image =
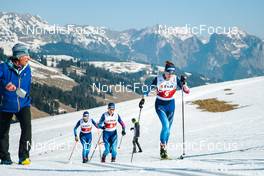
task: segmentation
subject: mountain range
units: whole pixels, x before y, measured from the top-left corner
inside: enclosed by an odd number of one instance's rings
[[[157,32],[158,25],[141,29],[130,29],[122,31],[117,31],[102,27],[79,25],[53,25],[44,20],[40,17],[29,14],[10,13],[0,12],[0,47],[4,48],[6,53],[10,53],[10,49],[15,42],[22,42],[27,44],[36,52],[46,54],[65,54],[82,59],[98,61],[108,60],[109,61],[128,61],[132,60],[138,62],[163,65],[166,60],[172,60],[178,68],[187,71],[200,73],[210,78],[215,78],[223,80],[230,80],[256,76],[264,74],[264,59],[263,40],[242,30],[238,30],[237,34],[219,34],[215,33],[209,36],[207,41],[202,40],[199,36],[189,33],[179,32],[170,34]]]

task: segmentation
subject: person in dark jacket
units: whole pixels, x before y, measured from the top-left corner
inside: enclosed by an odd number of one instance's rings
[[[28,49],[25,45],[18,43],[12,48],[13,56],[9,58],[6,62],[0,64],[0,156],[1,164],[5,164],[9,165],[13,163],[12,162],[9,151],[9,135],[10,123],[14,114],[20,123],[21,130],[21,134],[19,144],[19,164],[26,165],[30,164],[29,154],[31,143],[31,119],[30,104],[31,100],[29,94],[30,96],[30,89],[32,76],[31,75],[31,70],[28,62],[30,59]]]
[[[137,122],[135,118],[132,118],[132,123],[134,124],[134,128],[133,126],[130,130],[134,130],[133,145],[133,153],[136,153],[137,152],[136,147],[137,146],[139,150],[138,151],[138,152],[142,152],[142,149],[138,141],[138,139],[140,136],[140,127],[139,122]]]

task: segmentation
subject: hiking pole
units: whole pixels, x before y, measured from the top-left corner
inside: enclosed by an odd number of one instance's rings
[[[103,141],[99,143],[99,149],[100,157],[102,157],[102,152],[101,145],[105,143]]]
[[[99,152],[100,158],[102,158],[101,145],[100,139],[98,142],[99,146]],[[97,132],[98,136],[100,134],[99,130],[98,128]]]
[[[132,152],[131,159],[131,164],[133,161],[133,156],[135,152],[134,153],[134,149]]]
[[[102,157],[101,150],[101,143],[99,139],[98,143],[99,141],[99,151],[100,159]],[[99,134],[99,129],[98,131],[98,136]]]
[[[141,112],[143,108],[143,106],[145,102],[144,96],[143,94],[141,101],[140,99],[139,105],[140,111],[139,111],[138,124],[140,122]]]
[[[95,152],[98,145],[100,145],[100,140],[102,136],[102,132],[103,133],[102,131],[99,137],[95,147],[90,158],[90,162],[91,161]]]
[[[122,142],[123,136],[122,134],[120,141],[118,148],[119,150],[121,147]]]
[[[141,115],[142,108],[140,108],[138,120],[139,123]]]
[[[184,115],[184,98],[183,87],[183,83],[182,86],[182,92],[181,90],[182,94],[182,136],[183,134],[182,139],[183,141],[182,146],[182,150],[183,152],[181,156],[180,155],[180,159],[183,159],[185,155],[185,130]]]
[[[78,141],[75,141],[75,143],[71,152],[70,156],[68,160],[68,163],[70,163],[71,159],[76,147]]]
[[[141,101],[139,103],[140,112],[139,110],[138,124],[139,123],[141,115],[141,114],[143,107],[143,106],[145,102],[144,96],[143,94]],[[131,159],[131,164],[133,160],[133,156],[135,152],[134,153],[134,149],[132,152]]]

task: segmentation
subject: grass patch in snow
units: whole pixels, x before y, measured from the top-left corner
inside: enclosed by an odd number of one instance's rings
[[[203,111],[214,112],[224,112],[232,110],[237,109],[239,105],[237,104],[232,104],[228,102],[219,100],[216,98],[211,98],[207,99],[199,100],[192,101],[193,104],[198,105],[197,109],[202,109]]]

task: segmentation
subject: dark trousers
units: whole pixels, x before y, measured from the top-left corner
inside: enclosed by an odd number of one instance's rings
[[[138,141],[138,137],[134,137],[133,140],[133,152],[136,152],[136,145],[138,147],[139,151],[142,151],[141,147]]]
[[[18,151],[19,160],[23,161],[24,159],[29,158],[29,153],[31,146],[32,131],[31,128],[31,116],[30,107],[24,107],[26,108],[22,108],[17,114],[16,112],[15,115],[20,124],[21,132],[20,140],[19,145],[19,153]],[[9,147],[9,133],[11,121],[14,114],[14,113],[4,112],[0,112],[0,159],[4,160],[8,160],[12,158],[10,158]],[[16,133],[18,132],[13,132]]]

